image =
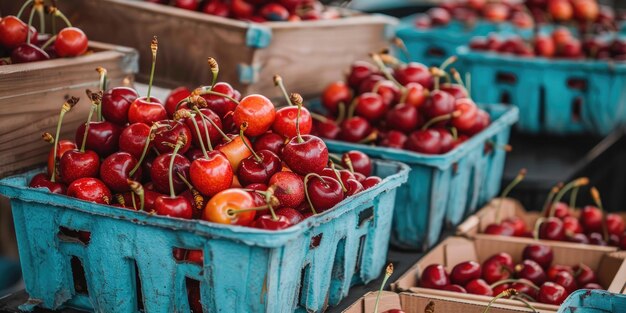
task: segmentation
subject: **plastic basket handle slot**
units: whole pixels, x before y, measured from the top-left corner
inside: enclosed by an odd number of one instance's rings
[[[359,243],[355,265],[355,273],[360,273],[361,266],[363,253],[365,240],[366,240],[366,236],[364,235],[359,238]]]
[[[299,289],[297,302],[300,307],[302,308],[306,308],[306,296],[308,293],[309,286],[308,286],[310,271],[310,264],[306,264],[302,269],[301,271],[300,282],[300,287]]]
[[[580,122],[581,120],[582,108],[583,104],[583,100],[581,97],[577,97],[572,101],[571,108],[571,118],[572,122]]]
[[[67,228],[69,227],[60,226],[57,236],[61,241],[66,242],[80,242],[85,245],[89,244],[91,237],[91,233],[87,231],[82,230],[78,230]]]
[[[135,282],[136,297],[137,303],[137,308],[139,312],[143,312],[144,310],[144,301],[140,272],[136,261],[133,261],[134,265],[134,280],[130,280]]]
[[[88,290],[85,272],[82,261],[76,256],[72,256],[70,261],[72,273],[74,288],[76,293],[85,295],[89,295],[89,290]]]
[[[195,313],[202,313],[203,311],[201,298],[200,285],[200,281],[187,277],[185,277],[186,288],[187,292],[187,298],[190,310],[190,312]]]
[[[373,206],[371,207],[369,207],[361,211],[358,216],[358,222],[359,228],[363,227],[365,223],[369,221],[374,219],[374,210]]]
[[[444,57],[448,54],[446,54],[445,50],[439,47],[433,47],[435,46],[428,48],[426,52],[427,56],[432,57]]]
[[[496,75],[496,81],[497,83],[508,84],[513,85],[517,83],[517,77],[515,74],[508,72],[498,72]]]
[[[500,96],[500,103],[505,104],[511,104],[512,102],[510,94],[508,91],[503,91]]]
[[[323,235],[322,233],[319,234],[311,238],[310,245],[310,250],[312,250],[318,247],[321,243],[321,242]]]
[[[587,80],[583,78],[569,78],[567,81],[567,86],[571,89],[578,90],[583,92],[587,90]]]

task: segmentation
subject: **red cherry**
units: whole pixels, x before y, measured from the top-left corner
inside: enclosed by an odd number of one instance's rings
[[[386,117],[386,121],[389,128],[400,131],[406,133],[410,132],[416,129],[422,122],[420,116],[416,107],[411,105],[403,104],[399,104],[388,111]]]
[[[169,193],[169,181],[168,177],[170,160],[173,156],[172,153],[166,153],[160,155],[155,158],[150,169],[150,176],[156,190],[162,193]],[[178,177],[177,173],[179,173],[188,179],[191,176],[189,175],[190,163],[183,155],[176,154],[174,161],[173,178],[173,186],[176,194],[177,194],[183,191],[187,188],[183,181]]]
[[[296,121],[298,114],[298,108],[294,106],[290,106],[279,109],[276,113],[276,116],[272,128],[273,132],[288,138],[296,137]],[[313,123],[310,112],[305,108],[301,108],[299,125],[300,129],[300,134],[303,135],[310,134]]]
[[[332,208],[344,199],[344,195],[341,184],[336,179],[328,177],[322,177],[315,175],[317,176],[307,176],[305,184],[308,196],[317,213],[323,212]]]
[[[342,165],[347,168],[351,168],[356,172],[358,172],[366,176],[370,176],[372,173],[372,164],[371,159],[367,155],[360,151],[352,150],[347,152],[342,155]],[[352,166],[348,165],[348,159]]]
[[[559,285],[552,282],[545,282],[540,288],[537,299],[539,302],[549,304],[556,305],[560,305],[566,298],[568,294],[564,287]]]
[[[366,190],[371,188],[375,186],[381,182],[383,180],[379,177],[375,176],[371,176],[366,178],[362,181],[363,188]]]
[[[430,97],[424,105],[423,109],[426,114],[429,118],[433,118],[439,116],[452,113],[455,109],[455,100],[453,96],[446,92],[438,90],[436,90],[431,93]]]
[[[330,113],[335,114],[338,112],[338,107],[341,102],[346,107],[351,101],[352,97],[352,93],[348,86],[342,81],[337,81],[329,84],[323,92],[321,98],[322,104]]]
[[[453,284],[449,285],[448,285],[442,288],[442,290],[457,292],[462,293],[467,293],[466,289],[459,285]]]
[[[441,133],[434,129],[426,129],[412,132],[409,136],[405,145],[405,149],[416,152],[420,153],[429,154],[437,154],[441,153]]]
[[[468,293],[473,294],[488,296],[494,296],[493,291],[489,284],[482,279],[476,279],[469,281],[465,287]]]
[[[567,216],[561,220],[563,220],[563,225],[566,235],[581,233],[583,232],[583,229],[578,219],[575,218],[571,216]]]
[[[431,264],[424,269],[421,274],[419,278],[419,286],[425,288],[437,289],[441,289],[450,284],[449,278],[443,266],[438,264]]]
[[[563,272],[567,272],[571,274],[573,274],[574,273],[572,267],[570,266],[556,264],[551,266],[550,267],[546,272],[548,280],[553,281],[556,277],[558,273]]]
[[[483,262],[482,267],[482,277],[487,283],[491,284],[501,280],[506,279],[510,277],[513,270],[513,259],[509,254],[505,253],[499,253],[492,256]]]
[[[269,230],[278,230],[285,229],[293,225],[287,217],[278,214],[276,220],[270,214],[265,214],[260,216],[252,223],[252,227]]]
[[[350,72],[347,79],[349,86],[355,89],[359,87],[362,82],[368,77],[377,72],[377,69],[371,64],[367,62],[361,61],[357,61],[352,64]]]
[[[584,264],[580,263],[572,268],[577,282],[579,286],[585,285],[591,283],[597,283],[597,278],[593,270],[588,266]]]
[[[68,27],[61,30],[57,35],[54,45],[56,53],[60,57],[73,57],[78,56],[83,54],[87,51],[88,47],[88,41],[87,37],[84,32],[80,29],[75,27]]]
[[[234,111],[237,106],[237,103],[229,99],[222,96],[210,94],[202,95],[202,97],[207,101],[207,108],[216,113],[220,118],[224,118],[225,115],[229,112]],[[223,82],[218,82],[213,86],[212,91],[226,95],[236,100],[238,100],[240,96],[238,92],[230,84]],[[234,0],[237,1],[242,1],[240,0]]]
[[[230,9],[234,17],[240,19],[247,19],[251,18],[254,13],[255,9],[253,5],[249,3],[244,0],[232,0]]]
[[[554,20],[559,21],[565,21],[570,20],[573,16],[573,8],[569,1],[565,0],[552,0],[548,2],[548,11]]]
[[[241,100],[241,101],[234,111],[233,119],[238,129],[246,121],[249,127],[244,132],[246,136],[254,137],[258,136],[266,132],[272,125],[275,119],[276,113],[274,106],[270,100],[261,95],[249,95]]]
[[[103,117],[108,121],[120,125],[126,125],[128,122],[128,112],[131,105],[138,97],[138,95],[136,91],[130,88],[124,87],[116,87],[105,91],[102,97],[101,108]]]
[[[237,175],[241,184],[246,185],[257,183],[261,183],[265,184],[268,183],[271,177],[282,169],[281,161],[277,155],[268,150],[260,150],[251,156],[243,160],[240,164],[237,170]]]
[[[274,196],[279,200],[281,207],[298,207],[305,199],[303,178],[292,172],[278,172],[270,178],[269,184],[274,190]]]
[[[105,184],[112,190],[116,192],[125,192],[130,190],[128,180],[139,181],[141,177],[141,167],[138,168],[131,177],[130,173],[137,164],[137,160],[130,154],[125,152],[116,152],[107,157],[102,163],[100,170],[100,177]]]
[[[120,151],[127,152],[137,159],[141,157],[148,137],[150,133],[150,127],[143,123],[135,123],[130,125],[124,129],[119,137],[119,147]],[[152,141],[148,144],[152,147]]]
[[[592,289],[603,290],[604,288],[600,285],[596,283],[589,283],[585,285],[584,285],[582,289]]]
[[[524,220],[516,216],[512,216],[503,220],[503,224],[507,224],[511,226],[514,230],[513,236],[523,236],[525,232],[526,233],[527,229],[526,222],[525,224]]]
[[[32,44],[28,43],[25,43],[20,45],[12,51],[11,56],[11,63],[15,64],[41,61],[50,59],[50,56],[44,51],[40,48]]]
[[[173,5],[179,8],[193,11],[197,11],[199,7],[200,1],[196,0],[175,0]]]
[[[289,17],[289,11],[283,6],[277,3],[268,3],[260,9],[260,13],[263,17],[269,21],[286,21]]]
[[[420,83],[411,82],[405,85],[405,104],[419,108],[425,103],[430,93],[427,89],[424,88]]]
[[[341,130],[339,136],[342,140],[350,142],[358,142],[364,139],[371,134],[372,130],[371,124],[367,120],[363,118],[358,116],[354,116],[343,121],[341,125]]]
[[[398,81],[401,85],[406,85],[412,82],[414,83],[418,83],[428,90],[432,89],[434,84],[432,76],[428,68],[424,64],[413,62],[408,63],[395,69],[394,76]]]
[[[65,152],[77,149],[76,145],[73,141],[67,140],[61,140],[56,144],[58,145],[57,150],[56,159],[54,153],[54,147],[51,148],[49,154],[48,153],[47,170],[48,176],[51,177],[55,162],[59,161],[62,157]],[[56,180],[60,181],[57,169]]]
[[[535,53],[539,56],[547,58],[550,58],[554,56],[556,52],[556,48],[555,44],[553,40],[550,36],[541,35],[537,35],[534,39]]]
[[[528,244],[524,249],[522,254],[524,259],[532,260],[539,264],[542,268],[547,269],[551,265],[554,256],[551,248],[547,246],[539,244]]]
[[[374,87],[374,89],[381,98],[385,108],[389,107],[391,105],[399,102],[401,98],[401,92],[397,85],[393,82],[388,80],[382,80],[377,83]],[[357,109],[358,112],[358,106]]]
[[[285,145],[285,138],[282,136],[275,133],[266,133],[258,137],[257,137],[253,144],[254,151],[268,150],[279,156],[283,155],[282,154],[282,150]]]
[[[620,215],[612,213],[610,213],[606,215],[606,223],[609,234],[614,234],[619,236],[619,235],[623,234],[626,229],[626,226],[623,219]]]
[[[66,187],[62,183],[56,182],[52,182],[49,178],[49,176],[43,173],[39,173],[32,178],[29,184],[29,187],[34,188],[44,188],[48,189],[51,193],[62,194],[66,194]]]
[[[295,225],[299,223],[304,220],[303,216],[299,211],[292,208],[286,207],[284,207],[275,211],[276,215],[285,217],[289,221],[290,225]]]
[[[325,121],[320,121],[314,120],[314,124],[313,131],[314,134],[320,137],[329,139],[333,139],[337,138],[341,130],[335,121],[330,119],[326,119]]]
[[[578,289],[578,287],[576,281],[574,277],[571,273],[564,271],[562,271],[557,274],[556,275],[553,281],[555,283],[564,287],[568,294]]]
[[[464,132],[469,131],[473,128],[478,112],[478,108],[472,100],[467,98],[457,99],[454,105],[454,111],[459,111],[461,112],[460,116],[453,118],[451,122],[452,126],[456,127],[459,131]]]
[[[122,128],[118,125],[105,121],[98,122],[91,122],[89,125],[88,132],[84,148],[95,151],[100,156],[105,157],[113,153],[118,150],[119,138],[122,132]],[[85,135],[86,124],[82,124],[76,129],[75,140],[77,143],[81,143]]]
[[[28,25],[16,17],[12,15],[8,15],[0,19],[0,45],[10,50],[17,48],[20,45],[26,42],[27,37],[28,33]],[[34,27],[31,27],[31,43],[36,43],[37,33]]]
[[[468,135],[474,135],[482,131],[489,126],[489,125],[491,121],[490,115],[485,111],[481,109],[479,109],[477,113],[475,122],[474,123],[473,127],[465,132]]]
[[[210,141],[212,146],[214,146],[220,142],[223,138],[220,133],[218,129],[222,129],[222,122],[218,115],[209,109],[204,108],[199,110],[204,117],[199,114],[195,114],[194,118],[198,127],[199,132],[202,138],[203,144],[207,145],[208,142],[206,137],[206,133],[208,132]],[[196,147],[200,147],[200,142],[198,138],[198,135],[195,130],[195,127],[191,118],[185,119],[185,124],[189,130],[194,130],[191,133],[192,142]],[[204,118],[207,118],[214,123],[209,122]]]
[[[594,206],[585,206],[581,211],[579,219],[580,223],[585,231],[585,232],[589,233],[594,232],[602,232],[603,215],[601,210]]]
[[[487,3],[483,9],[482,13],[485,19],[492,22],[501,22],[506,21],[509,15],[510,11],[509,7],[503,3],[499,3],[495,2],[496,3]]]
[[[148,101],[145,97],[141,97],[136,99],[132,103],[129,109],[128,114],[128,119],[130,123],[144,123],[148,125],[152,125],[153,123],[167,118],[167,113],[163,105],[156,98],[152,97]]]
[[[399,131],[391,130],[382,134],[379,138],[379,145],[384,147],[388,147],[398,149],[402,149],[404,146],[408,138],[405,134]]]
[[[530,259],[524,259],[522,263],[515,266],[515,270],[519,278],[528,279],[536,285],[541,285],[548,279],[544,271],[540,265],[536,262]]]
[[[71,150],[64,153],[59,162],[59,173],[62,179],[65,183],[69,184],[78,179],[90,177],[97,177],[100,165],[99,156],[94,151],[88,150],[82,152],[79,150]]]
[[[555,217],[548,218],[543,222],[542,222],[539,228],[539,238],[544,239],[554,240],[561,241],[565,239],[565,234],[562,221]]]
[[[430,9],[426,12],[429,16],[433,25],[438,26],[446,25],[450,22],[451,18],[450,12],[446,10],[438,7],[435,7]]]
[[[534,286],[534,284],[530,281],[522,278],[517,280],[517,282],[511,283],[510,288],[516,289],[518,292],[526,294],[530,296],[535,299],[536,299],[537,295],[537,290],[530,286]]]
[[[155,136],[153,142],[153,146],[161,153],[168,153],[174,150],[173,146],[176,144],[177,139],[181,136],[188,138],[192,138],[192,131],[181,121],[176,121],[168,120],[166,121],[159,121],[158,126],[154,132]],[[179,153],[183,154],[191,147],[191,141],[187,140],[180,148]]]
[[[356,98],[356,102],[355,113],[371,122],[374,122],[380,119],[384,114],[387,108],[384,102],[382,97],[378,94],[370,92],[367,92],[360,95]]]
[[[450,279],[452,283],[464,286],[471,280],[478,279],[482,276],[482,272],[480,264],[476,262],[472,261],[466,261],[455,265],[450,273]]]
[[[112,196],[110,191],[103,182],[96,178],[88,177],[80,178],[74,181],[68,186],[67,193],[68,196],[76,198],[83,200],[97,203],[102,204],[109,204]]]
[[[228,17],[230,13],[230,9],[228,5],[228,4],[218,0],[211,0],[207,2],[206,2],[202,8],[202,12],[212,15],[224,17]]]
[[[300,143],[298,138],[294,138],[284,146],[282,156],[283,160],[291,170],[298,174],[303,175],[310,173],[320,173],[325,168],[328,163],[328,149],[323,141],[318,137],[310,135],[303,135]]]
[[[191,219],[193,216],[193,205],[186,197],[180,196],[174,196],[174,197],[163,195],[156,198],[154,205],[154,209],[157,214],[160,215],[173,217],[187,219]]]
[[[172,118],[177,108],[178,103],[182,100],[188,97],[192,92],[186,87],[178,87],[170,92],[170,93],[166,99],[164,106],[167,113],[170,118]],[[178,107],[178,109],[187,108],[187,105],[184,103]]]

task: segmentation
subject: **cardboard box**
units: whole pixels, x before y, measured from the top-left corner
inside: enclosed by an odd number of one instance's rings
[[[368,53],[378,51],[390,45],[389,39],[395,35],[393,26],[397,23],[396,19],[381,15],[367,15],[350,11],[351,16],[339,19],[297,22],[277,22],[253,23],[211,15],[143,1],[113,0],[64,0],[57,3],[75,25],[83,29],[90,38],[136,48],[141,54],[139,80],[146,81],[150,71],[151,60],[150,41],[155,34],[159,40],[159,54],[155,74],[155,84],[168,87],[186,86],[194,88],[202,84],[210,84],[210,72],[205,60],[210,56],[216,58],[220,65],[220,81],[229,82],[243,94],[261,93],[271,98],[281,97],[279,89],[274,86],[272,76],[278,74],[282,76],[289,91],[300,93],[304,96],[317,96],[331,82],[342,79],[345,72],[353,61],[368,58]],[[111,29],[120,29],[113,35]]]
[[[500,205],[500,198],[495,198],[476,213],[470,216],[461,224],[457,228],[456,235],[472,238],[492,237],[507,238],[518,238],[516,237],[500,236],[485,234],[483,232],[489,224],[495,223],[498,209]],[[521,203],[514,199],[509,198],[505,198],[502,203],[500,214],[502,219],[515,216],[521,218],[526,224],[528,228],[532,231],[536,221],[541,216],[541,212],[537,211],[530,212],[525,210]],[[571,210],[574,217],[578,217],[581,210]],[[619,212],[615,214],[618,214],[626,220],[626,212]],[[542,242],[558,242],[560,241],[542,240]],[[586,245],[578,244],[578,245],[594,247],[594,245]]]
[[[523,250],[527,245],[536,241],[529,238],[516,238],[493,236],[489,237],[478,237],[474,239],[469,239],[461,237],[451,237],[445,240],[427,254],[392,285],[392,291],[408,291],[422,294],[453,297],[459,299],[476,301],[486,303],[491,300],[491,297],[430,289],[418,287],[418,278],[424,268],[435,263],[444,265],[449,272],[457,263],[472,260],[481,263],[496,253],[505,252],[510,254],[516,263],[521,261],[521,255]],[[583,245],[568,243],[550,241],[543,243],[553,248],[554,258],[553,264],[559,264],[572,266],[583,263],[595,270],[600,284],[610,292],[622,293],[626,280],[626,251],[615,252],[615,248]],[[558,306],[532,302],[536,308],[550,312],[557,312]],[[525,306],[517,301],[505,299],[501,303],[518,307]]]
[[[417,293],[408,293],[404,292],[399,294],[392,292],[386,291],[382,293],[379,305],[379,312],[384,312],[390,309],[401,309],[406,313],[424,313],[427,307],[434,307],[434,312],[449,313],[482,313],[487,306],[485,302],[479,301],[459,299],[455,297]],[[342,313],[372,313],[374,308],[377,292],[370,292],[359,299]],[[491,313],[509,313],[532,312],[531,309],[502,304],[503,300],[498,300],[492,306],[489,311]],[[545,310],[537,310],[542,313],[551,312]]]
[[[91,53],[75,58],[61,58],[38,62],[0,66],[0,105],[0,178],[26,169],[35,167],[46,162],[51,145],[42,141],[41,134],[45,131],[54,134],[61,107],[65,100],[72,96],[81,97],[80,101],[64,119],[61,135],[61,139],[74,139],[76,130],[79,125],[86,122],[90,104],[85,94],[86,89],[97,90],[99,83],[99,76],[95,69],[99,66],[107,68],[110,87],[119,86],[126,77],[132,82],[137,68],[138,52],[129,48],[95,42],[89,42]]]

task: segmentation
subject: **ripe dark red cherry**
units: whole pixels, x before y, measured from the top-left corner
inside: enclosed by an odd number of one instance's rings
[[[431,264],[424,269],[421,274],[419,280],[419,286],[421,287],[435,289],[442,289],[446,286],[450,284],[450,280],[443,266],[438,264]]]
[[[84,32],[80,29],[75,27],[66,27],[60,31],[57,35],[54,46],[56,52],[59,57],[73,57],[78,56],[83,54],[87,51],[88,47],[88,41],[87,37]]]
[[[137,91],[127,87],[115,87],[104,92],[102,99],[101,108],[103,117],[108,121],[120,125],[126,125],[128,122],[128,112],[131,105],[138,97]]]
[[[480,264],[476,262],[472,261],[466,261],[455,265],[450,273],[450,279],[453,284],[464,286],[470,281],[476,279],[481,278],[482,274],[482,270]]]
[[[103,182],[96,178],[88,177],[80,178],[74,181],[68,186],[67,193],[68,196],[76,198],[83,200],[97,203],[102,204],[109,204],[112,196],[110,191],[107,187]]]

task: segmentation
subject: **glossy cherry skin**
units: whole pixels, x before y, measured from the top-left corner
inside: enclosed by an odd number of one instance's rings
[[[394,82],[387,80],[382,80],[377,83],[374,87],[372,91],[379,95],[381,98],[385,108],[387,108],[390,106],[399,102],[401,98],[402,94],[398,86]]]
[[[255,156],[251,156],[243,160],[237,170],[237,175],[241,184],[246,185],[257,183],[267,184],[272,176],[282,170],[282,163],[278,156],[269,150],[261,150],[256,152],[260,159],[258,161]]]
[[[537,300],[542,303],[550,304],[555,305],[560,305],[566,298],[568,294],[564,287],[552,282],[546,282],[540,287],[540,291],[538,293]]]
[[[433,118],[438,116],[452,113],[454,110],[456,101],[453,96],[446,92],[440,90],[436,90],[431,93],[430,97],[424,105],[423,109],[426,114],[429,118]]]
[[[303,142],[299,142],[298,138],[294,138],[283,147],[282,158],[283,160],[292,171],[303,176],[310,173],[321,173],[328,163],[328,149],[325,143],[318,137],[309,135],[302,136]]]
[[[561,241],[565,239],[565,234],[562,221],[558,218],[552,217],[543,222],[539,228],[539,238],[544,239],[554,240]]]
[[[489,114],[485,111],[481,109],[479,109],[476,116],[476,119],[473,126],[470,130],[464,132],[468,135],[474,135],[482,131],[489,126],[491,122],[491,118]]]
[[[288,228],[292,225],[288,218],[282,215],[278,215],[276,220],[273,219],[272,215],[268,214],[263,214],[254,221],[251,226],[257,228],[268,230],[279,230]]]
[[[285,171],[274,174],[270,179],[269,184],[274,191],[274,196],[279,200],[281,207],[290,207],[294,208],[299,206],[305,199],[303,179],[298,175],[292,172],[283,172]]]
[[[324,121],[313,120],[314,126],[312,132],[312,134],[316,135],[323,138],[330,139],[335,139],[340,135],[341,129],[339,125],[335,121],[330,119],[327,119]]]
[[[436,7],[428,10],[427,13],[431,19],[433,25],[437,25],[437,26],[449,24],[451,17],[450,12],[442,8]]]
[[[97,177],[100,165],[99,156],[94,151],[88,150],[81,152],[78,150],[71,150],[64,153],[59,163],[59,173],[62,179],[65,183],[69,184],[78,179],[89,177]]]
[[[54,45],[56,53],[60,57],[73,57],[78,56],[83,54],[87,51],[88,47],[88,41],[87,37],[84,32],[80,29],[75,27],[67,27],[58,32]]]
[[[217,114],[221,119],[229,112],[233,111],[237,107],[236,103],[228,99],[221,96],[215,95],[207,94],[202,96],[207,102],[207,108],[211,110]],[[227,95],[237,100],[239,99],[238,93],[230,84],[223,82],[219,82],[215,84],[212,90],[219,93]]]
[[[199,7],[200,3],[200,1],[194,0],[175,0],[173,5],[179,8],[193,11],[197,11]]]
[[[572,268],[574,274],[578,285],[582,286],[591,283],[597,283],[597,277],[595,273],[590,267],[586,265],[581,263],[582,264],[577,265]]]
[[[365,119],[359,116],[354,116],[343,121],[341,125],[341,130],[339,136],[342,140],[350,142],[358,142],[364,139],[371,134],[372,130],[371,124]]]
[[[169,194],[169,179],[168,177],[170,161],[172,157],[172,153],[160,154],[155,158],[150,169],[150,175],[156,191],[166,194]],[[177,173],[179,173],[188,179],[190,177],[189,173],[190,165],[191,165],[188,159],[181,155],[177,154],[175,157],[173,169],[173,186],[176,194],[178,194],[187,188],[183,181],[178,177]]]
[[[551,208],[554,212],[554,217],[556,217],[560,219],[564,219],[566,217],[570,215],[569,210],[569,205],[563,202],[559,202],[555,204],[554,204],[552,208]],[[548,217],[550,212],[546,212],[546,217]]]
[[[54,156],[54,147],[50,148],[48,156],[47,167],[47,172],[50,178],[52,174],[53,165],[55,161],[58,163],[65,152],[77,149],[76,145],[73,141],[61,139],[57,144],[58,145],[56,159]],[[57,167],[57,181],[61,181],[58,174],[59,170]]]
[[[120,126],[107,121],[101,121],[99,122],[91,122],[89,126],[85,147],[87,149],[95,151],[100,156],[105,157],[117,151],[118,151],[119,138],[122,132],[122,128]],[[75,141],[78,143],[82,143],[86,127],[86,124],[82,124],[76,129]]]
[[[564,271],[562,271],[557,274],[553,280],[553,282],[560,285],[564,287],[567,292],[570,293],[578,289],[578,287],[576,281],[574,277],[571,273]]]
[[[101,108],[103,117],[108,121],[120,125],[126,125],[128,122],[128,112],[131,105],[139,96],[135,90],[127,87],[116,87],[108,90],[103,94]]]
[[[254,151],[267,150],[272,152],[278,156],[282,156],[282,150],[285,145],[285,138],[282,136],[275,133],[266,133],[258,137],[257,137],[253,144]]]
[[[229,161],[223,153],[214,150],[214,151],[208,153],[208,158],[200,158],[192,162],[189,171],[190,178],[192,183],[203,195],[211,197],[221,191],[230,187],[232,183],[234,174]]]
[[[513,236],[522,236],[526,233],[527,229],[527,226],[523,219],[520,218],[516,216],[512,216],[503,220],[503,224],[507,224],[511,226],[514,230]]]
[[[250,95],[242,99],[234,111],[233,120],[236,126],[239,127],[245,122],[248,124],[248,128],[244,132],[246,136],[254,137],[262,134],[269,130],[274,122],[276,116],[276,112],[271,101],[264,96],[256,94],[254,95]]]
[[[574,217],[570,216],[566,217],[562,219],[565,233],[569,236],[575,234],[581,234],[583,231],[582,225],[580,224],[579,220]]]
[[[150,127],[143,123],[134,123],[125,128],[121,133],[119,137],[119,147],[120,151],[127,152],[137,159],[140,158],[144,150],[147,138],[150,133]],[[152,141],[148,144],[152,147]]]
[[[521,278],[521,279],[516,280],[518,281],[513,283],[509,287],[515,289],[519,292],[524,293],[536,299],[537,295],[537,290],[530,286],[530,285],[534,285],[532,282],[526,279]]]
[[[107,187],[103,182],[96,178],[88,177],[80,178],[74,181],[68,186],[67,193],[68,196],[76,198],[83,200],[97,203],[102,204],[108,204],[111,200],[112,195],[110,191]]]
[[[294,106],[290,106],[288,107],[284,107],[276,111],[276,116],[272,126],[272,131],[284,137],[289,138],[296,136],[296,122],[298,114],[298,108]],[[307,108],[301,108],[299,126],[301,135],[306,135],[311,133],[313,123],[311,115]]]
[[[513,259],[509,254],[505,253],[499,253],[492,256],[488,259],[483,262],[482,267],[482,277],[487,283],[491,284],[496,282],[500,280],[506,279],[510,277],[513,270]]]
[[[322,105],[332,114],[336,114],[338,111],[339,104],[342,103],[347,107],[351,101],[352,97],[352,93],[348,86],[342,81],[338,81],[332,83],[327,86],[323,92],[321,97]]]
[[[442,288],[442,290],[457,292],[462,293],[467,293],[467,290],[461,286],[456,284],[450,284],[452,285],[448,285]]]
[[[476,120],[476,117],[478,113],[478,109],[475,103],[471,99],[465,98],[455,100],[454,109],[456,111],[460,111],[461,113],[460,117],[453,118],[451,122],[452,126],[457,128],[460,132],[464,132],[468,131],[472,129]]]
[[[536,262],[529,259],[525,259],[519,264],[515,266],[515,270],[519,278],[527,279],[531,281],[536,285],[540,285],[544,283],[547,279],[547,277],[542,267]]]
[[[157,214],[160,215],[173,217],[187,219],[191,219],[193,215],[194,208],[192,203],[186,198],[182,196],[178,196],[172,197],[163,195],[156,198],[154,205],[154,209]]]
[[[200,133],[203,144],[208,148],[208,144],[206,136],[206,132],[208,131],[210,141],[212,146],[217,145],[223,139],[217,128],[222,129],[222,121],[218,115],[214,112],[209,109],[204,108],[200,110],[203,115],[210,119],[213,123],[208,122],[199,114],[195,114],[194,118],[198,127]],[[197,147],[200,147],[200,143],[197,132],[195,131],[195,127],[191,118],[185,119],[185,124],[191,132],[191,136],[193,144]],[[213,126],[214,123],[216,127]]]
[[[179,152],[180,154],[184,154],[191,147],[191,143],[192,133],[190,129],[181,121],[175,121],[170,120],[166,121],[159,121],[159,125],[163,125],[156,129],[153,144],[156,149],[161,153],[167,153],[172,152],[177,141],[180,136],[186,138],[185,144],[180,147]]]
[[[166,100],[164,104],[165,109],[168,115],[172,119],[174,114],[177,109],[187,108],[186,102],[182,104],[177,108],[178,103],[182,100],[189,96],[191,92],[188,88],[183,86],[184,87],[179,87],[171,91]]]
[[[400,131],[406,133],[410,132],[416,129],[421,122],[420,116],[416,107],[411,105],[403,104],[399,104],[388,111],[386,117],[386,121],[389,128]]]
[[[375,176],[371,176],[366,178],[361,182],[365,190],[369,189],[379,184],[382,180],[380,177]]]
[[[317,177],[313,176],[309,178],[306,186],[311,202],[318,214],[332,208],[344,199],[344,193],[340,184],[336,179],[328,177],[323,177],[323,180]]]
[[[422,84],[412,82],[405,85],[405,104],[415,107],[419,109],[426,101],[430,92],[421,85]]]
[[[374,122],[382,118],[385,113],[387,106],[382,98],[378,93],[367,92],[360,95],[356,98],[357,104],[356,102],[355,113],[371,122]]]
[[[546,272],[546,273],[548,280],[553,281],[556,277],[558,273],[563,272],[567,272],[571,274],[575,273],[574,272],[571,266],[556,264],[550,267]]]
[[[141,180],[141,168],[140,166],[131,178],[130,171],[136,166],[137,161],[131,154],[124,152],[117,152],[112,154],[103,161],[100,170],[100,177],[102,180],[112,191],[120,193],[130,190],[128,180],[139,181]]]
[[[252,155],[249,149],[245,145],[243,139],[250,145],[250,141],[244,136],[243,138],[237,135],[231,137],[231,142],[225,142],[220,145],[218,145],[216,149],[223,153],[229,161],[232,167],[235,171],[239,166],[242,160]]]
[[[412,132],[409,136],[405,145],[405,149],[416,152],[427,154],[438,154],[442,152],[441,145],[441,135],[438,130],[432,129],[428,129],[424,130],[420,130]]]
[[[607,244],[606,239],[603,235],[603,234],[597,232],[593,232],[588,235],[589,243],[589,244],[602,246],[606,246],[608,243]]]
[[[29,183],[29,187],[34,188],[47,188],[51,193],[62,194],[66,194],[66,188],[64,184],[57,182],[52,182],[49,176],[43,173],[39,173],[33,177]]]
[[[202,12],[208,14],[223,17],[228,17],[230,13],[229,5],[224,2],[217,0],[213,0],[211,1],[206,2],[202,8]]]
[[[484,233],[494,235],[509,236],[513,236],[515,231],[511,225],[506,223],[497,224],[493,223],[488,225],[485,229]]]
[[[131,123],[144,123],[151,126],[154,122],[167,119],[167,113],[164,106],[160,102],[157,98],[151,97],[149,101],[146,97],[141,97],[136,99],[132,103],[129,109],[128,114],[128,121]]]
[[[493,291],[489,284],[482,279],[476,279],[469,281],[465,287],[468,293],[473,294],[488,296],[494,296]]]
[[[380,74],[373,74],[362,81],[358,88],[357,93],[360,94],[371,92],[373,92],[374,89],[377,84],[386,80],[385,77]]]
[[[448,275],[445,269],[442,265],[436,264],[431,264],[424,269],[421,274],[419,278],[419,286],[425,288],[438,289],[442,289],[446,286],[450,284],[450,280]]]
[[[391,130],[387,132],[382,134],[379,138],[379,145],[385,147],[393,148],[398,149],[402,149],[404,146],[408,138],[405,134],[399,131],[395,130]]]
[[[304,220],[304,217],[299,211],[292,208],[286,207],[284,207],[275,211],[276,215],[279,215],[284,217],[288,220],[291,225],[294,225],[299,223]]]
[[[12,15],[8,15],[3,17],[0,21],[0,45],[10,50],[12,50],[16,48],[20,45],[26,42],[27,37],[28,33],[28,25],[21,20],[16,17]],[[36,43],[37,39],[37,33],[34,27],[31,27],[31,43]]]
[[[246,226],[251,224],[256,214],[255,211],[242,212],[235,214],[229,214],[230,211],[245,209],[254,207],[254,201],[251,195],[247,192],[236,188],[232,188],[220,192],[211,198],[207,203],[204,210],[202,218],[207,221],[223,224],[239,225]]]
[[[529,244],[524,248],[522,256],[525,259],[533,260],[543,268],[548,269],[552,263],[554,255],[552,249],[548,246],[543,245],[539,244]]]
[[[413,62],[407,64],[399,67],[394,71],[394,76],[398,81],[401,85],[406,85],[412,82],[421,84],[425,88],[429,90],[433,88],[433,78],[428,68],[424,64]]]
[[[618,235],[618,236],[623,234],[626,229],[626,226],[622,217],[619,215],[612,213],[610,213],[606,215],[606,219],[607,229],[610,235],[611,234]]]
[[[585,206],[581,211],[580,215],[579,220],[583,228],[587,233],[596,232],[602,232],[602,226],[603,216],[602,212],[597,207],[593,206]]]
[[[453,284],[457,284],[463,286],[465,286],[468,282],[472,280],[481,278],[482,274],[481,264],[473,261],[466,261],[455,265],[450,273],[450,279]]]
[[[32,44],[23,43],[13,50],[11,54],[11,63],[15,64],[42,61],[50,59],[50,55],[38,47]]]
[[[345,168],[349,168],[347,164],[346,159],[347,158],[349,159],[355,172],[358,172],[366,176],[370,176],[372,173],[372,163],[370,158],[364,153],[356,150],[352,150],[347,152],[342,155],[342,166]]]
[[[372,74],[377,72],[376,68],[371,64],[367,62],[361,61],[356,61],[351,65],[351,69],[347,79],[349,86],[355,89],[359,87],[363,80],[372,75]]]

